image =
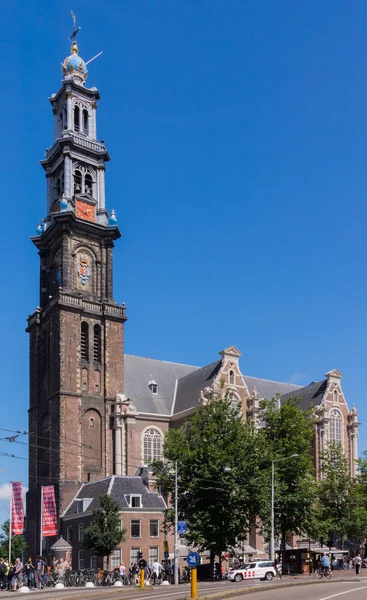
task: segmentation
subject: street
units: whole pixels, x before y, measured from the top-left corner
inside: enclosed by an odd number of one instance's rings
[[[247,591],[256,591],[256,600],[287,600],[297,597],[297,600],[330,600],[345,596],[345,600],[365,600],[367,596],[367,576],[362,575],[355,578],[350,574],[346,577],[338,575],[331,581],[316,582],[314,578],[296,577],[284,577],[281,582],[249,581],[236,584],[227,581],[217,582],[198,582],[198,598],[209,597],[215,599],[225,595],[227,597],[232,595],[237,598],[245,597]],[[123,596],[124,600],[135,600],[141,596],[143,592],[138,588],[125,587],[121,588],[108,587],[104,588],[99,587],[94,589],[76,588],[69,588],[62,590],[49,589],[41,591],[31,591],[29,595],[38,600],[52,598],[56,600],[70,600],[86,598],[93,598],[100,600],[109,600],[117,596]],[[176,588],[172,586],[159,586],[144,589],[148,600],[156,600],[161,598],[169,600],[182,600],[190,597],[190,584],[184,584]],[[1,592],[0,598],[14,597],[14,592]],[[240,594],[242,588],[244,593]]]

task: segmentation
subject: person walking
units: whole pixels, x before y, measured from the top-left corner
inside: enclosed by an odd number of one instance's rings
[[[41,589],[43,586],[43,578],[45,570],[45,563],[42,559],[41,556],[37,556],[36,559],[35,583],[35,584],[38,589]]]
[[[358,552],[356,556],[354,559],[354,564],[356,575],[358,575],[360,574],[360,570],[362,561],[361,557],[359,553]]]
[[[153,584],[156,585],[157,581],[158,580],[159,580],[161,570],[163,569],[162,565],[157,561],[154,561],[152,565],[153,579]]]
[[[7,586],[7,574],[8,566],[3,557],[0,557],[0,590],[6,590]]]
[[[32,560],[30,556],[24,566],[25,569],[26,581],[29,588],[33,588],[34,586],[34,572],[35,568],[32,562]]]
[[[16,558],[15,564],[14,567],[14,572],[12,581],[13,587],[13,592],[14,590],[15,592],[18,587],[20,589],[23,585],[23,564],[20,559],[21,558]]]

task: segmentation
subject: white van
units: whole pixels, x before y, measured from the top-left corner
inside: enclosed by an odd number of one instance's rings
[[[271,581],[276,575],[276,571],[274,563],[271,561],[262,560],[264,561],[254,561],[243,565],[237,568],[233,568],[227,575],[227,579],[234,582],[239,582],[243,580],[260,579]]]

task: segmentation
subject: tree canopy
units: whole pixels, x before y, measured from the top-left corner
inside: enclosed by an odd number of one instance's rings
[[[126,530],[121,529],[121,522],[119,516],[119,506],[116,500],[106,494],[100,497],[100,507],[93,510],[93,517],[90,523],[84,530],[84,546],[90,549],[98,556],[104,557],[107,556],[107,565],[109,565],[109,559],[110,555],[121,542],[125,540]]]

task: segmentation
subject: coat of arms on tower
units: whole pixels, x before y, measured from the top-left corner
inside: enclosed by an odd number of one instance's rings
[[[83,285],[85,285],[89,278],[91,273],[91,269],[89,264],[89,260],[85,252],[84,252],[79,255],[79,259],[78,270],[79,276]]]

